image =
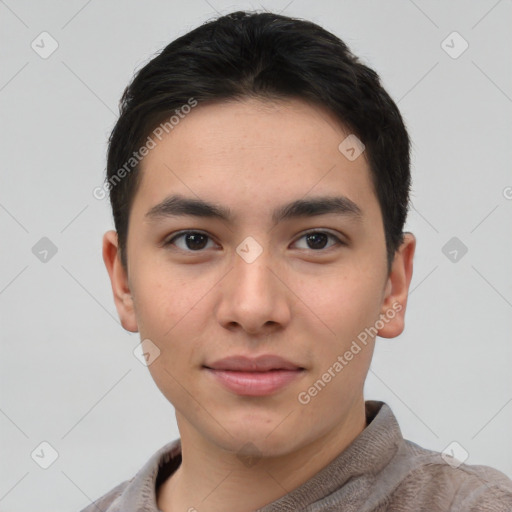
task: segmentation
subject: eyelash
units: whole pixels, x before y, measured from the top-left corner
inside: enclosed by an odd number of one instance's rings
[[[327,231],[317,230],[311,230],[301,235],[296,241],[300,240],[305,237],[312,234],[324,234],[331,238],[335,240],[335,244],[329,247],[320,249],[305,249],[317,253],[326,252],[333,248],[337,246],[344,246],[348,245],[335,235]],[[176,240],[188,234],[200,234],[205,236],[211,240],[212,238],[211,236],[204,232],[196,230],[188,230],[186,231],[181,231],[172,236],[171,238],[164,242],[164,246],[169,246],[173,245]],[[194,250],[177,248],[181,251],[189,253],[199,253],[204,252],[204,249]]]

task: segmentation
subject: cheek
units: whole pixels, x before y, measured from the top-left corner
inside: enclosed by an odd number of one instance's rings
[[[170,272],[168,268],[156,265],[147,265],[137,271],[133,272],[138,278],[132,283],[132,289],[135,300],[135,310],[141,335],[150,338],[154,338],[165,344],[167,339],[172,338],[177,327],[183,322],[187,322],[189,316],[197,305],[198,301],[204,293],[204,286],[198,279],[183,279],[175,272]]]
[[[204,401],[202,397],[201,389],[196,387],[194,382],[190,378],[189,373],[179,361],[180,355],[175,353],[173,349],[168,348],[163,354],[148,367],[152,378],[154,382],[162,394],[173,407],[177,411],[186,411],[187,417],[203,418],[203,421],[209,421],[208,417],[204,418],[205,414]]]
[[[194,334],[190,330],[190,322],[194,315],[192,297],[183,292],[182,288],[178,287],[154,268],[154,271],[147,271],[137,274],[138,278],[132,289],[135,297],[135,311],[141,340],[149,340],[156,345],[159,351],[158,356],[148,367],[155,382],[165,396],[170,399],[174,400],[178,392],[179,382],[183,381],[183,375],[187,368],[191,349],[194,345],[190,342]],[[175,289],[181,289],[181,293],[176,293]]]
[[[350,272],[341,268],[337,272],[320,280],[303,281],[298,296],[308,298],[304,301],[309,307],[310,317],[320,319],[322,323],[314,322],[324,330],[326,335],[338,340],[335,344],[338,348],[342,348],[343,344],[354,338],[367,327],[373,325],[379,315],[381,303],[380,284],[379,278],[368,272]],[[336,277],[343,274],[342,278]]]
[[[193,315],[189,315],[180,321],[174,319],[170,322],[161,322],[160,318],[154,321],[150,318],[155,312],[147,311],[146,321],[149,328],[142,335],[154,341],[160,351],[159,355],[148,367],[154,382],[168,401],[172,403],[176,409],[194,409],[196,404],[190,397],[199,396],[199,392],[194,381],[190,376],[198,374],[202,347],[198,345],[197,332],[193,331],[195,324]]]

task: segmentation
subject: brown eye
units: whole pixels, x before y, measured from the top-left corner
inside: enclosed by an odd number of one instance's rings
[[[193,252],[200,251],[205,248],[210,237],[204,233],[195,231],[186,231],[178,234],[173,237],[164,244],[167,245],[176,245],[180,249],[184,251]],[[180,245],[174,242],[179,239],[183,239],[184,243]]]
[[[328,242],[329,238],[333,239],[335,242],[330,246],[326,248],[329,248],[338,245],[345,245],[338,237],[328,232],[322,231],[312,231],[305,234],[298,240],[305,239],[306,241],[307,247],[301,247],[303,248],[318,251],[325,249]]]

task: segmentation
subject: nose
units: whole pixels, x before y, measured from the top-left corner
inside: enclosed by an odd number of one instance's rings
[[[232,331],[239,330],[251,335],[267,335],[283,329],[289,324],[291,316],[290,302],[293,295],[284,283],[286,280],[281,276],[277,265],[272,265],[271,256],[264,250],[254,261],[246,260],[237,254],[234,255],[233,267],[221,282],[220,297],[216,313],[219,323],[225,328]]]

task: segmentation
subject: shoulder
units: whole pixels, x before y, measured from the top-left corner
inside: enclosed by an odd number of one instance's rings
[[[510,512],[512,508],[512,480],[499,470],[483,465],[471,465],[462,463],[441,453],[423,448],[408,440],[404,440],[401,452],[398,457],[398,461],[402,460],[406,469],[400,482],[396,487],[393,495],[399,500],[407,496],[419,506],[423,504],[431,504],[431,510],[439,511],[464,512]]]
[[[113,505],[117,498],[121,496],[123,492],[133,479],[124,481],[102,496],[79,512],[108,512],[109,508]]]
[[[181,463],[181,443],[179,438],[163,446],[155,452],[138,472],[133,477],[122,482],[82,510],[80,512],[134,512],[142,509],[153,510],[156,498],[155,489],[160,477],[168,476]]]

